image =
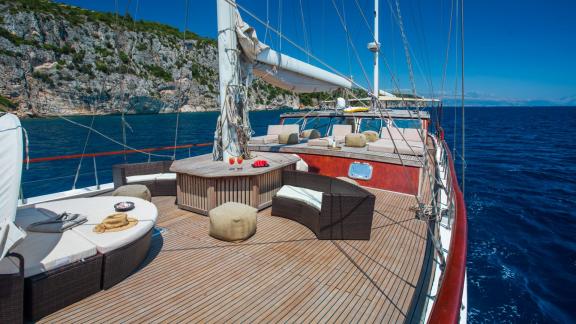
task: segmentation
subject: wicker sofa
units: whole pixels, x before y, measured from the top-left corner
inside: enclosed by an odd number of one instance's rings
[[[176,174],[169,171],[172,161],[159,161],[155,162],[151,162],[124,164],[118,164],[113,166],[113,177],[114,187],[117,188],[124,185],[133,184],[142,184],[147,186],[150,191],[152,196],[176,196]]]
[[[354,184],[338,179],[311,173],[298,171],[283,171],[283,186],[273,199],[272,204],[272,215],[283,217],[299,222],[313,231],[318,239],[337,240],[369,240],[370,238],[375,199],[375,196],[366,190]]]

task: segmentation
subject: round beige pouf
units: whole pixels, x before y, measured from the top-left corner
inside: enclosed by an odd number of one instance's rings
[[[209,235],[215,238],[226,241],[239,241],[247,239],[256,233],[257,215],[257,209],[247,205],[235,202],[228,202],[209,211],[210,224],[209,227]]]
[[[365,136],[368,142],[374,142],[378,140],[379,139],[379,135],[378,132],[374,131],[365,131],[361,133]]]
[[[140,198],[151,202],[151,194],[148,188],[145,185],[135,184],[133,185],[127,185],[121,186],[114,190],[111,195],[114,196],[123,196]]]
[[[349,134],[345,135],[345,146],[350,147],[363,147],[367,144],[366,138],[363,134],[359,134],[353,133],[354,134]]]
[[[278,135],[278,143],[281,144],[287,144],[289,145],[294,144],[299,144],[298,133],[283,133]]]
[[[302,138],[313,139],[320,138],[321,136],[319,131],[315,129],[310,129],[302,131],[301,136]]]

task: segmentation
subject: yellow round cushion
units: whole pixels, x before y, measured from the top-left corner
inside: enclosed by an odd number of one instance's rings
[[[299,143],[298,134],[296,133],[283,133],[278,135],[278,143],[281,144],[297,144]]]
[[[239,241],[247,239],[256,233],[257,215],[257,209],[247,205],[235,202],[228,202],[209,211],[210,224],[209,227],[209,235],[215,238],[226,241]]]
[[[145,185],[137,184],[131,185],[124,185],[119,187],[112,192],[111,196],[123,196],[140,198],[144,200],[151,201],[151,194],[149,190]]]
[[[365,131],[361,133],[365,136],[368,142],[374,142],[378,140],[379,139],[379,135],[378,132],[374,131]]]
[[[345,146],[350,147],[363,147],[367,144],[366,138],[363,134],[359,134],[353,133],[355,134],[347,134],[345,137]]]

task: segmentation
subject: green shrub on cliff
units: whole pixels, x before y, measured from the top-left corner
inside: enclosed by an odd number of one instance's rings
[[[1,95],[0,96],[0,110],[7,110],[3,108],[6,108],[12,110],[17,108],[17,105],[9,99]]]
[[[161,67],[156,65],[145,65],[146,70],[151,74],[156,77],[162,79],[167,82],[172,81],[172,75]]]

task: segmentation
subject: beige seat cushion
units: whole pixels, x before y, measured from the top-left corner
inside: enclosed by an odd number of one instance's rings
[[[362,147],[366,146],[367,141],[365,135],[361,134],[347,134],[345,137],[345,146],[350,147]]]
[[[286,145],[298,144],[299,142],[298,133],[283,133],[279,135],[278,136],[278,143],[281,144],[288,144]]]
[[[112,192],[111,196],[119,196],[134,197],[143,199],[151,202],[151,193],[145,185],[131,184],[133,185],[127,185],[121,186],[116,189]]]
[[[404,138],[406,141],[413,142],[422,142],[422,138],[419,129],[411,128],[405,128],[404,131]]]
[[[407,155],[413,155],[420,156],[424,155],[424,147],[422,143],[420,142],[410,142],[396,141],[396,153]]]
[[[276,196],[280,197],[293,199],[304,203],[321,211],[323,193],[322,192],[296,186],[284,185],[276,194]]]
[[[394,145],[391,140],[385,139],[380,139],[375,142],[371,143],[368,143],[368,151],[378,152],[385,153],[394,153],[395,149]]]
[[[256,233],[257,219],[257,209],[247,205],[235,202],[228,202],[209,211],[210,224],[209,227],[209,235],[215,238],[226,241],[238,241],[247,239]]]
[[[332,138],[328,137],[324,137],[322,138],[318,138],[309,140],[307,143],[308,147],[309,146],[328,147],[332,145],[333,141]]]
[[[364,134],[368,142],[374,142],[378,140],[379,139],[379,135],[378,132],[374,131],[365,131],[361,133]]]

